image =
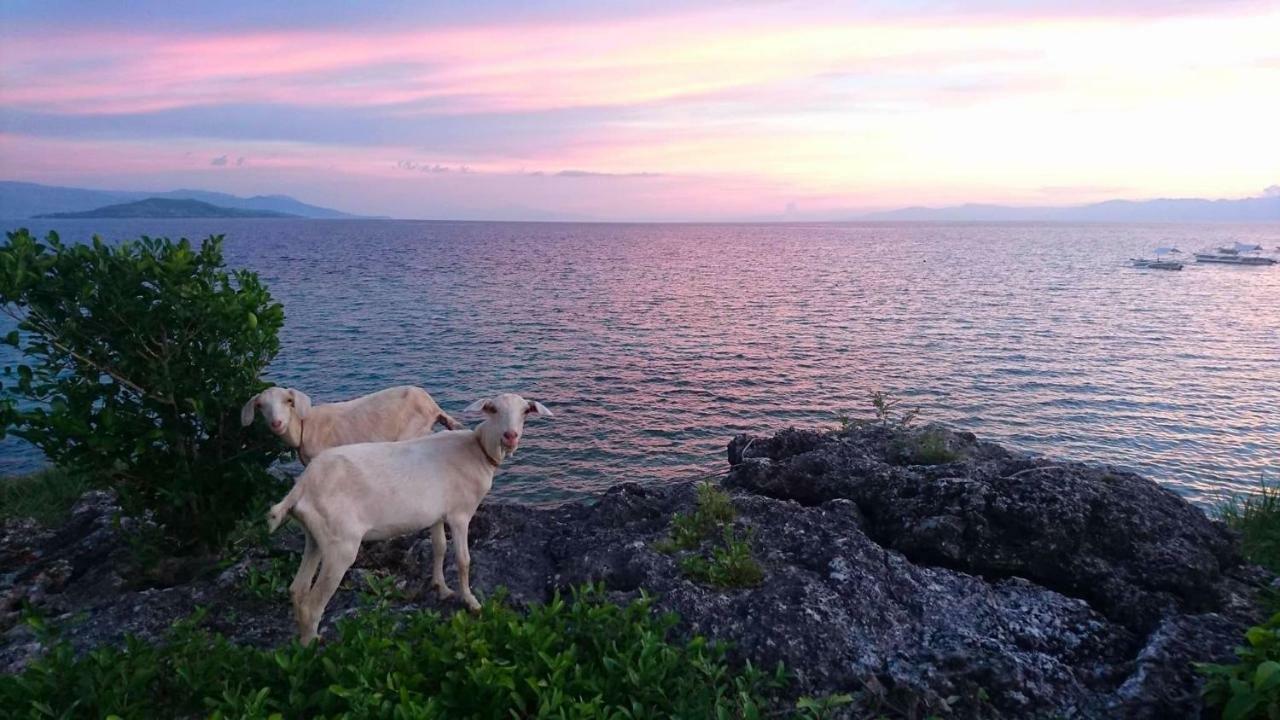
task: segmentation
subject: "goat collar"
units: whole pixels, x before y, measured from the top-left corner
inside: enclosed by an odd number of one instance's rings
[[[500,467],[500,462],[494,459],[488,452],[484,446],[478,433],[474,436],[478,446],[488,462],[495,469]]]
[[[302,418],[296,418],[298,429],[298,443],[296,447],[299,461],[304,465],[308,464],[310,458],[305,455],[303,451],[305,427],[305,424]]]

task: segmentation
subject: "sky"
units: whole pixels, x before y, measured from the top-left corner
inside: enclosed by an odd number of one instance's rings
[[[490,0],[457,3],[320,1],[307,3],[0,0],[0,179],[121,190],[207,189],[238,194],[284,194],[350,212],[408,218],[664,220],[840,219],[868,210],[974,202],[1019,205],[1071,205],[1116,198],[1257,196],[1280,180],[1280,1],[1104,0],[911,0],[837,3],[627,1],[534,3]]]

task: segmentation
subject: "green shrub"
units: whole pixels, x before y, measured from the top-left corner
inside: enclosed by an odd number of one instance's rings
[[[734,520],[736,513],[728,494],[707,480],[697,485],[694,513],[689,514],[677,513],[672,517],[670,536],[657,544],[656,548],[661,552],[669,554],[678,550],[688,550],[696,548],[706,539],[714,535],[721,526]]]
[[[23,350],[26,364],[5,369],[3,427],[38,446],[57,465],[115,488],[126,513],[153,512],[173,550],[215,546],[257,499],[278,489],[264,469],[280,455],[280,445],[268,435],[243,431],[238,422],[238,408],[263,386],[258,376],[276,354],[283,312],[253,272],[224,272],[220,237],[210,237],[195,251],[188,241],[146,238],[110,246],[95,237],[91,244],[65,244],[52,232],[42,244],[20,229],[0,249],[0,309],[16,319],[19,329],[3,339]]]
[[[691,555],[681,559],[681,569],[690,578],[716,587],[727,588],[744,588],[758,586],[763,580],[763,570],[751,553],[751,535],[740,539],[730,524],[723,527],[722,544],[718,547],[713,548],[709,558],[698,555]]]
[[[713,535],[720,526],[732,522],[737,515],[728,494],[708,481],[698,484],[695,511],[691,514],[678,513],[672,517],[671,532],[669,538],[659,542],[657,548],[660,552],[669,553],[679,550],[693,549],[699,546],[704,539]]]
[[[692,554],[680,558],[679,565],[686,576],[699,582],[723,588],[757,587],[763,579],[763,570],[751,554],[751,537],[739,538],[733,527],[736,511],[728,494],[708,481],[698,484],[694,511],[688,515],[677,513],[672,519],[670,536],[655,543],[655,549],[665,554],[697,550],[707,541],[720,536],[721,546],[711,548],[710,555]]]
[[[90,487],[82,475],[59,469],[48,469],[28,475],[0,478],[0,518],[31,517],[42,525],[51,526],[64,519],[73,505]]]
[[[768,676],[749,666],[736,675],[727,664],[724,646],[698,638],[682,644],[671,637],[676,617],[654,615],[647,598],[625,607],[604,602],[602,589],[585,588],[567,602],[559,597],[522,615],[491,599],[479,614],[457,613],[448,619],[424,610],[400,615],[378,608],[339,622],[332,640],[305,648],[295,643],[273,651],[244,647],[197,629],[195,621],[184,623],[160,646],[131,640],[124,649],[102,649],[78,659],[67,645],[56,645],[46,658],[19,675],[0,677],[0,705],[13,717],[101,718],[113,714],[123,717],[260,717],[439,718],[561,717],[566,718],[760,718],[768,694],[786,681],[781,668]]]
[[[1202,664],[1196,666],[1206,677],[1203,695],[1206,705],[1217,712],[1226,720],[1261,719],[1280,717],[1280,637],[1276,634],[1280,627],[1280,614],[1276,614],[1266,623],[1248,630],[1245,638],[1247,645],[1235,649],[1240,661],[1232,665]]]

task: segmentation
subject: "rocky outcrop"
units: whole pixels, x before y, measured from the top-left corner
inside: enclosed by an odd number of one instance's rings
[[[730,444],[730,456],[736,461],[727,484],[751,492],[812,505],[839,498],[852,500],[866,520],[865,530],[872,539],[917,563],[959,570],[992,579],[1022,577],[1069,596],[1083,598],[1104,615],[1138,633],[1148,633],[1172,611],[1210,611],[1223,605],[1223,574],[1242,563],[1231,532],[1169,490],[1132,473],[1109,468],[1017,456],[996,445],[979,442],[972,434],[931,427],[905,432],[873,428],[837,437],[788,430],[769,439],[740,436]],[[948,462],[928,466],[903,464],[901,455],[928,442],[943,448]]]
[[[1175,495],[1131,473],[1019,456],[965,434],[936,429],[907,432],[865,428],[837,434],[786,431],[769,438],[736,437],[729,449],[735,524],[750,541],[766,575],[759,588],[731,590],[714,589],[684,577],[676,558],[654,548],[668,535],[672,516],[695,506],[695,484],[621,483],[594,501],[549,508],[487,503],[472,523],[473,583],[483,598],[505,586],[513,605],[545,601],[558,588],[599,581],[621,602],[645,590],[682,617],[681,630],[731,641],[735,657],[768,668],[782,661],[795,675],[788,694],[865,693],[905,710],[928,710],[954,717],[1186,717],[1198,714],[1198,684],[1191,661],[1225,661],[1255,612],[1255,589],[1269,580],[1261,571],[1242,565],[1230,533]],[[207,608],[206,623],[241,642],[269,646],[289,640],[293,631],[285,591],[247,591],[274,563],[291,573],[300,538],[288,532],[215,573],[168,588],[132,589],[119,580],[122,540],[102,519],[114,512],[108,496],[88,496],[61,531],[46,532],[11,522],[0,539],[0,592],[8,609],[24,601],[37,606],[77,648],[118,641],[128,632],[152,639],[200,605]],[[361,581],[370,573],[393,574],[411,592],[425,589],[431,541],[422,535],[365,545],[351,578],[330,607],[329,621],[359,610]],[[11,618],[0,641],[0,666],[14,672],[43,651],[37,637]],[[432,594],[420,592],[403,607],[440,607]]]

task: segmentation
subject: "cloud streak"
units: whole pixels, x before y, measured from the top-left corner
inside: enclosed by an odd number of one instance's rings
[[[182,18],[162,8],[121,10],[135,22],[95,21],[49,5],[4,9],[0,69],[0,163],[34,180],[72,181],[84,157],[116,158],[144,146],[148,162],[122,163],[117,173],[137,179],[169,177],[205,180],[216,170],[224,182],[286,181],[320,189],[339,183],[358,201],[391,197],[382,182],[439,193],[438,181],[451,180],[457,206],[479,207],[500,190],[519,194],[513,202],[600,217],[700,206],[709,218],[743,207],[847,207],[963,201],[1033,202],[1049,193],[1065,202],[1097,198],[1098,188],[1128,188],[1130,195],[1241,195],[1275,180],[1263,175],[1280,163],[1273,127],[1280,125],[1274,38],[1280,36],[1280,8],[1241,1],[1190,12],[1178,2],[1015,3],[983,0],[962,6],[919,3],[911,17],[891,2],[860,3],[856,12],[815,4],[632,5],[613,16],[585,3],[511,13],[484,4],[428,18],[405,4],[399,12],[356,17],[340,3],[299,24],[269,9]],[[380,206],[354,210],[407,215]],[[572,180],[576,198],[557,197]],[[673,203],[675,188],[696,195]],[[35,159],[27,148],[37,146],[50,154]]]

